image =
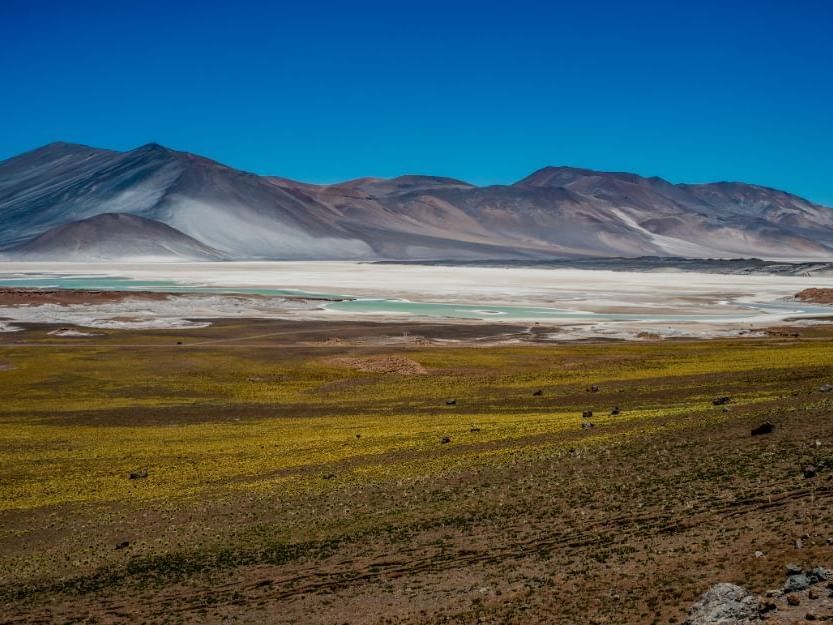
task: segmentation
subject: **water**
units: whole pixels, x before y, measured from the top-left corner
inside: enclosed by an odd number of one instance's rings
[[[502,306],[456,304],[429,302],[417,302],[400,299],[380,298],[355,298],[341,294],[315,293],[304,291],[274,288],[213,287],[191,284],[184,284],[171,280],[143,280],[117,276],[50,274],[0,274],[0,286],[99,290],[140,291],[277,296],[289,296],[327,300],[323,308],[336,313],[379,315],[400,315],[409,317],[494,320],[549,320],[718,322],[739,321],[763,314],[801,317],[833,315],[829,307],[791,302],[747,303],[734,305],[746,309],[749,313],[709,314],[594,313],[587,311],[576,311],[547,307]]]
[[[726,321],[739,318],[737,314],[731,315],[681,315],[615,314],[595,313],[587,311],[575,311],[542,307],[491,306],[420,302],[397,299],[367,299],[363,298],[329,303],[326,308],[333,311],[351,313],[380,314],[400,314],[406,316],[435,317],[455,319],[508,320],[558,320],[639,321],[665,320],[684,321]]]

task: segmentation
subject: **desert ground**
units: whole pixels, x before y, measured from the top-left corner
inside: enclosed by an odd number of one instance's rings
[[[546,324],[415,322],[410,324],[348,320],[215,319],[205,327],[133,330],[25,323],[0,339],[0,623],[303,623],[322,624],[441,623],[682,624],[691,603],[715,582],[734,582],[758,594],[782,587],[788,562],[806,568],[833,563],[833,386],[833,324],[773,326],[754,336],[706,340],[552,341]],[[772,623],[827,616],[824,597],[792,607],[781,601],[769,615]],[[773,432],[753,437],[752,429],[771,423]]]

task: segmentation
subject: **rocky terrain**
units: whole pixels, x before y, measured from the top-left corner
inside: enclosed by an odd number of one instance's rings
[[[662,256],[705,258],[739,257],[829,259],[833,245],[833,210],[785,192],[743,183],[674,184],[656,177],[564,167],[546,167],[513,184],[482,187],[448,177],[408,175],[390,179],[366,178],[330,185],[316,185],[240,171],[200,156],[151,144],[126,152],[119,152],[57,142],[0,163],[0,246],[7,258],[42,259],[158,258],[199,259],[527,259]],[[133,219],[113,217],[120,214],[132,215]]]
[[[833,621],[833,571],[820,566],[805,570],[795,564],[787,564],[786,577],[782,588],[769,590],[762,596],[754,595],[742,587],[731,583],[719,583],[708,590],[692,607],[683,625],[753,625],[757,623],[775,625],[794,625],[798,623],[821,621]],[[833,537],[828,542],[833,545]],[[758,552],[763,558],[763,552]]]

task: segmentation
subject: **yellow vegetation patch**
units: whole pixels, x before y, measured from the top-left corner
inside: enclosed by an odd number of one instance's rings
[[[127,502],[233,492],[240,489],[302,492],[369,480],[392,480],[504,459],[513,454],[634,435],[648,435],[675,419],[709,423],[723,414],[710,403],[715,392],[733,395],[729,410],[751,409],[787,393],[804,380],[832,371],[833,347],[827,343],[712,342],[476,348],[404,348],[400,354],[319,357],[272,350],[231,351],[217,348],[163,353],[103,347],[83,350],[59,347],[0,350],[16,368],[0,372],[0,509],[27,509],[71,503]],[[594,428],[581,431],[581,412],[592,408]],[[131,480],[129,473],[147,467],[149,477]],[[599,394],[585,391],[589,384],[600,386]],[[609,415],[614,404],[622,409],[620,415]]]

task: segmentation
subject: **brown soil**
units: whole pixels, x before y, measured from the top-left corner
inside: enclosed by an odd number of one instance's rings
[[[816,621],[828,622],[833,621],[833,581],[826,583],[819,583],[806,590],[792,593],[791,604],[786,595],[780,595],[769,598],[762,597],[760,601],[769,603],[769,607],[774,609],[766,614],[765,625],[791,625]]]
[[[340,358],[332,359],[328,362],[335,365],[364,372],[406,375],[422,375],[428,372],[420,363],[406,357],[400,356],[381,356],[383,357],[361,358]]]
[[[807,302],[825,304],[833,304],[833,289],[829,288],[809,288],[801,291],[795,295],[796,299]]]
[[[160,300],[168,298],[170,294],[145,291],[108,291],[65,289],[19,288],[0,287],[0,305],[6,306],[15,305],[28,305],[57,304],[61,305],[107,303],[124,301],[128,299],[143,299]]]

